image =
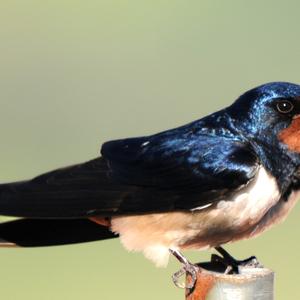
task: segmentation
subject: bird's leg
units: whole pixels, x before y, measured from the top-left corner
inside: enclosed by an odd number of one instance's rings
[[[252,256],[246,259],[242,260],[238,260],[236,259],[232,256],[223,248],[219,246],[220,247],[215,247],[215,250],[221,254],[221,256],[219,256],[215,254],[212,255],[212,261],[218,262],[223,264],[227,267],[225,271],[226,274],[239,274],[239,267],[242,266],[249,266],[256,267],[258,268],[263,266],[260,264],[255,256]]]
[[[181,263],[183,264],[183,267],[178,271],[172,275],[172,279],[175,285],[180,288],[186,288],[190,289],[194,288],[197,279],[197,275],[198,267],[195,265],[189,262],[186,257],[184,257],[182,253],[181,253],[177,250],[169,249],[170,253]],[[179,281],[180,277],[181,277],[187,273],[190,274],[191,278],[191,282],[185,285],[180,283]]]

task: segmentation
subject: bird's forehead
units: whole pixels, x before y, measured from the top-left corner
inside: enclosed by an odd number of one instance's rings
[[[266,104],[273,101],[273,99],[281,98],[282,96],[282,95],[274,91],[272,91],[266,94],[263,94],[257,99],[260,104]]]
[[[274,82],[272,83],[268,83],[248,91],[239,97],[232,106],[233,111],[238,110],[240,115],[241,110],[247,112],[254,110],[255,112],[259,111],[263,112],[265,107],[276,99],[281,98],[291,98],[300,97],[300,86],[296,84],[281,82]]]
[[[274,82],[276,83],[272,83],[266,84],[257,88],[258,94],[260,94],[260,97],[262,101],[267,101],[276,98],[287,98],[300,96],[300,86],[296,84],[281,82]]]

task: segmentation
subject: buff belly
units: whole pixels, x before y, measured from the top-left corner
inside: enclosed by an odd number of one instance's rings
[[[111,227],[113,231],[120,234],[122,244],[130,251],[141,251],[158,266],[165,266],[168,262],[170,248],[175,249],[203,249],[213,247],[237,240],[252,237],[262,232],[270,226],[283,220],[296,202],[297,196],[294,192],[288,202],[282,201],[275,179],[267,173],[265,169],[261,167],[253,181],[243,188],[230,200],[222,200],[209,206],[195,208],[190,211],[162,213],[133,216],[120,216],[112,218]]]

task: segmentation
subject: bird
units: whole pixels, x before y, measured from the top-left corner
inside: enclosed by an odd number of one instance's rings
[[[193,122],[148,136],[134,137],[105,142],[98,157],[83,163],[58,169],[25,181],[0,184],[0,214],[19,218],[0,224],[0,246],[11,246],[30,247],[68,244],[100,240],[119,237],[126,250],[141,252],[158,266],[166,266],[171,252],[184,263],[189,263],[181,254],[181,250],[215,248],[222,253],[222,245],[257,236],[274,225],[283,221],[296,203],[300,195],[300,85],[286,82],[271,82],[256,87],[244,93],[229,106]]]

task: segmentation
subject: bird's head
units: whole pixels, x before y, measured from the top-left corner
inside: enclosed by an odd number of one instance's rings
[[[296,152],[300,154],[300,85],[284,82],[275,82],[262,85],[247,92],[241,96],[229,107],[226,110],[229,115],[232,119],[235,127],[241,131],[245,137],[254,139],[269,144],[276,144],[292,152]]]

